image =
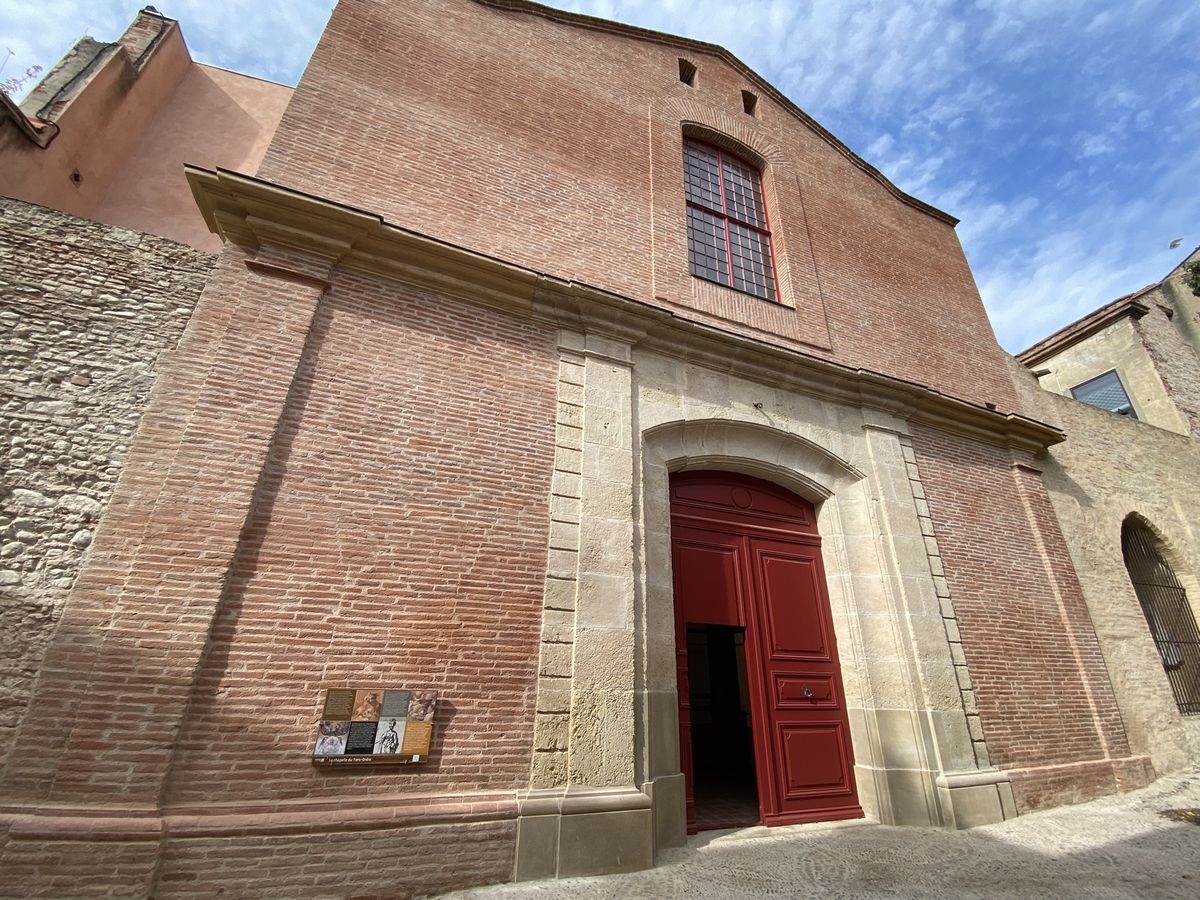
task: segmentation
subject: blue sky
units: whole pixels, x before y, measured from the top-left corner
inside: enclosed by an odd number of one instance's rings
[[[1200,239],[1200,4],[1166,0],[794,0],[572,0],[550,5],[723,44],[902,188],[962,219],[958,230],[1001,344],[1013,353],[1101,304],[1163,277]],[[296,82],[333,6],[330,0],[156,0],[161,12],[179,19],[196,60],[291,84]],[[47,68],[84,32],[104,41],[115,39],[143,3],[120,0],[0,0],[0,59],[13,52],[0,73],[1,81],[37,63]]]

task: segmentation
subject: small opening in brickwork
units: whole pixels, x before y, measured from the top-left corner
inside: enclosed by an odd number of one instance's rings
[[[686,59],[678,58],[679,70],[679,80],[689,86],[694,86],[697,69],[695,65]]]
[[[742,91],[743,106],[744,112],[750,115],[756,115],[758,100],[756,95],[748,91]]]
[[[77,185],[81,183],[82,179],[81,173],[76,169],[71,173],[70,178],[73,183]]]

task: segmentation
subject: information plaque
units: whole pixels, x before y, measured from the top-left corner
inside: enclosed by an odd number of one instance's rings
[[[335,688],[327,689],[313,752],[313,763],[324,765],[403,764],[427,760],[432,740],[433,723],[438,697],[437,692],[395,688],[367,687],[354,689]]]

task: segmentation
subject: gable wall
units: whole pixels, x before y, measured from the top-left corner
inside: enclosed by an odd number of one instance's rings
[[[574,279],[827,358],[933,386],[948,394],[1013,410],[1016,401],[1000,354],[952,226],[904,203],[720,58],[614,33],[592,30],[469,0],[417,0],[406,4],[348,0],[337,7],[259,171],[264,178],[374,212],[396,224],[561,277]],[[765,160],[764,179],[784,302],[782,307],[693,279],[688,274],[681,152],[683,122],[694,122],[738,140]],[[694,89],[679,82],[677,57],[689,56],[699,68]],[[761,94],[756,118],[742,112],[742,89]]]

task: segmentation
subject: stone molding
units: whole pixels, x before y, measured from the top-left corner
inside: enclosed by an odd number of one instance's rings
[[[68,805],[0,808],[0,824],[13,839],[56,841],[158,841],[168,838],[175,839],[346,832],[420,827],[451,822],[515,819],[519,809],[518,796],[513,790],[446,794],[388,794],[366,798],[332,798],[313,800],[213,804],[209,806],[184,805],[166,808]]]
[[[1065,439],[1061,430],[1024,416],[981,407],[904,380],[815,358],[763,341],[731,333],[694,321],[683,313],[521,267],[384,222],[380,216],[223,169],[212,171],[187,165],[186,176],[209,229],[227,240],[253,249],[268,243],[325,259],[329,265],[397,281],[588,334],[605,335],[690,362],[848,405],[872,408],[986,442],[1037,454]]]

